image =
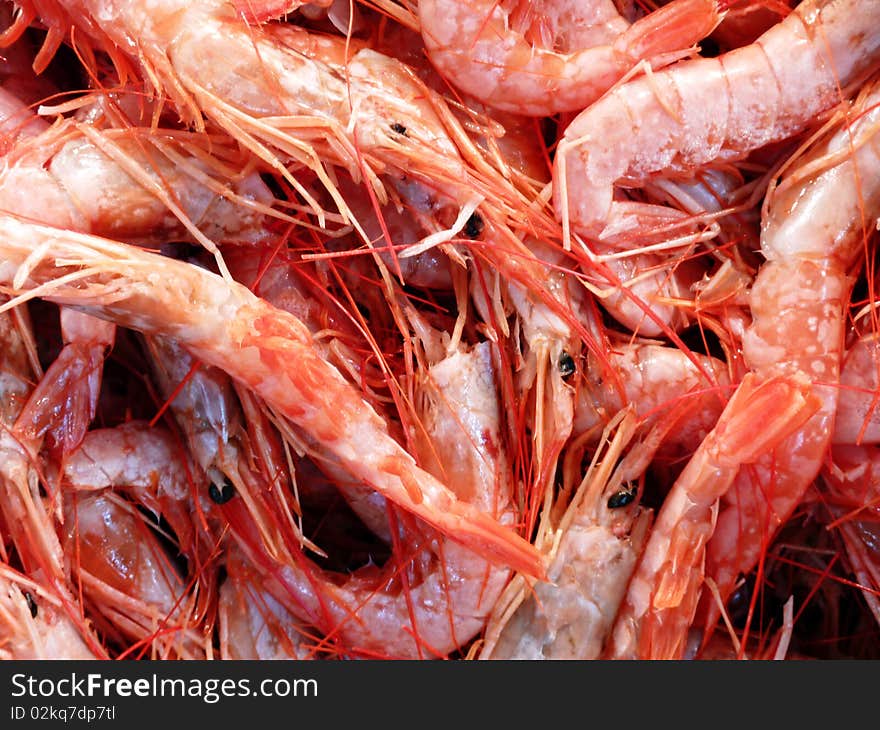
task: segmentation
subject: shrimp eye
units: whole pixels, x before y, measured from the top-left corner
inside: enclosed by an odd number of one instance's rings
[[[221,505],[230,501],[235,494],[235,489],[232,483],[225,479],[221,487],[214,483],[210,485],[208,490],[209,496],[214,503]]]
[[[395,122],[390,125],[390,128],[396,133],[407,137],[407,128],[401,124]]]
[[[467,219],[464,228],[464,234],[471,239],[476,239],[482,232],[484,228],[484,223],[482,218],[475,212]]]
[[[622,489],[614,494],[608,499],[607,506],[610,509],[617,509],[628,505],[634,501],[637,493],[637,489],[634,485],[630,487]]]
[[[23,591],[23,594],[32,618],[36,618],[38,613],[38,606],[36,602],[31,593],[27,591]]]
[[[568,378],[576,372],[576,365],[574,360],[571,355],[564,351],[560,355],[558,362],[558,368],[562,378]]]

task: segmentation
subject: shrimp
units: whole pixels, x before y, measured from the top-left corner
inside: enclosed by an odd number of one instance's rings
[[[295,557],[279,566],[252,552],[245,531],[239,532],[239,542],[265,574],[267,588],[293,613],[356,653],[410,658],[447,655],[472,638],[484,625],[492,607],[511,574],[507,568],[493,565],[472,551],[443,536],[418,529],[405,536],[415,545],[381,569],[369,565],[345,577],[335,577]],[[502,439],[501,418],[490,345],[484,342],[467,351],[455,351],[431,366],[421,379],[418,396],[421,427],[415,448],[423,463],[455,488],[462,501],[508,525],[513,518],[511,470]]]
[[[678,478],[663,503],[628,587],[625,599],[616,617],[607,658],[682,658],[687,644],[687,629],[691,624],[702,584],[707,541],[713,533],[720,496],[730,487],[741,466],[753,462],[797,431],[820,409],[819,399],[811,392],[810,383],[802,375],[761,379],[749,372],[729,400],[714,429],[703,441]],[[762,419],[765,424],[761,441],[752,439],[749,425]],[[765,420],[768,413],[775,414],[771,421]]]
[[[34,347],[29,331],[29,322],[23,307],[0,314],[0,504],[7,529],[15,545],[26,572],[30,575],[41,574],[46,582],[61,587],[66,583],[62,549],[57,537],[49,508],[40,495],[39,476],[36,459],[39,443],[23,440],[14,433],[13,426],[31,391],[33,370],[29,353]]]
[[[134,422],[112,429],[100,429],[89,432],[80,447],[62,466],[62,483],[66,494],[64,538],[67,554],[74,563],[75,573],[87,599],[94,605],[110,626],[132,640],[151,643],[152,650],[162,657],[174,655],[204,658],[203,637],[198,621],[199,599],[192,583],[186,582],[140,514],[116,490],[126,489],[138,503],[169,521],[185,552],[192,540],[191,491],[187,471],[167,433]],[[208,569],[197,561],[191,561],[191,568]]]
[[[864,78],[877,66],[880,49],[880,5],[856,0],[806,0],[754,43],[714,58],[684,61],[657,73],[619,86],[579,115],[566,129],[554,160],[554,205],[563,225],[565,240],[569,242],[572,231],[587,239],[619,244],[650,231],[693,222],[693,218],[672,208],[623,200],[615,194],[618,187],[638,187],[660,175],[684,175],[712,161],[728,162],[742,159],[752,150],[801,132],[820,114],[842,101],[841,88]]]
[[[663,417],[664,413],[684,399],[690,401],[687,416],[667,440],[667,445],[687,453],[692,453],[716,423],[726,400],[724,389],[729,383],[730,376],[726,365],[713,357],[691,355],[677,348],[648,344],[633,343],[615,346],[607,357],[615,378],[608,377],[594,356],[590,357],[584,373],[577,385],[574,433],[580,435],[603,426],[627,404],[631,404],[646,426]]]
[[[762,378],[801,373],[815,382],[814,391],[823,404],[819,412],[787,441],[739,475],[721,511],[707,554],[707,570],[724,598],[731,592],[737,573],[750,571],[758,559],[762,544],[791,514],[818,473],[834,430],[833,424],[838,405],[840,368],[843,355],[845,312],[852,282],[849,274],[863,252],[869,229],[880,214],[880,139],[880,85],[875,81],[864,89],[850,111],[851,119],[802,158],[797,158],[778,187],[768,195],[762,227],[762,251],[766,259],[749,294],[753,321],[743,338],[744,359],[749,368]]]
[[[601,0],[580,3],[560,2],[529,4],[489,0],[462,2],[451,0],[419,0],[419,12],[422,34],[429,57],[446,78],[488,105],[516,113],[540,116],[584,109],[643,61],[656,68],[689,54],[691,45],[709,34],[721,20],[718,4],[712,0],[676,0],[630,25],[616,11],[611,3]],[[533,27],[540,42],[533,45],[529,25]],[[581,29],[587,25],[588,33],[568,28]]]
[[[119,60],[127,68],[134,59],[160,99],[171,99],[183,121],[201,133],[209,122],[220,127],[305,200],[322,226],[329,215],[295,172],[304,168],[320,182],[348,223],[347,207],[327,170],[330,165],[342,166],[353,180],[366,182],[381,206],[395,189],[418,183],[461,213],[480,205],[484,221],[504,233],[495,246],[481,248],[480,253],[514,280],[530,288],[542,288],[542,267],[509,228],[511,223],[522,226],[522,210],[538,230],[559,225],[532,203],[533,190],[521,191],[485,159],[439,95],[431,91],[410,68],[367,47],[352,55],[342,68],[291,48],[263,29],[250,27],[221,0],[169,0],[154,8],[147,23],[137,6],[103,0],[72,0],[61,6],[38,1],[26,3],[25,18],[39,17],[45,25],[62,34],[75,25],[79,44],[89,39],[98,48],[109,48],[114,60],[127,48],[135,58]],[[446,231],[447,239],[459,231]]]
[[[618,424],[615,436],[601,460],[597,457],[584,477],[580,488],[557,527],[541,533],[550,544],[552,559],[548,571],[549,582],[535,584],[525,596],[521,579],[515,579],[497,604],[480,653],[480,659],[595,659],[600,657],[631,574],[645,541],[651,519],[650,511],[641,508],[628,484],[650,459],[648,447],[639,456],[627,455],[612,475],[613,464],[635,430],[636,418],[631,408]]]
[[[15,423],[15,432],[35,442],[46,437],[50,451],[58,451],[62,458],[78,447],[94,417],[97,409],[104,358],[115,340],[115,325],[66,308],[61,308],[61,328],[64,346],[33,391]]]
[[[82,634],[83,629],[67,616],[56,597],[42,589],[40,585],[15,571],[7,565],[0,563],[0,658],[14,660],[55,660],[62,659],[79,660],[105,658],[103,652],[97,652],[84,641]]]
[[[65,119],[51,126],[1,88],[6,125],[14,122],[18,133],[0,176],[0,208],[46,223],[149,245],[178,239],[193,240],[216,252],[215,241],[253,243],[266,240],[265,221],[274,197],[255,173],[236,174],[225,164],[217,173],[211,169],[222,163],[194,147],[186,147],[192,137],[171,134],[165,141],[152,130],[132,126],[105,97],[97,96],[84,109],[83,120]],[[211,176],[221,174],[232,176],[231,184]]]
[[[388,433],[386,424],[333,367],[317,355],[311,335],[300,320],[265,303],[245,288],[202,269],[104,239],[55,229],[3,215],[0,219],[0,282],[49,299],[148,333],[160,332],[177,340],[195,357],[222,369],[254,391],[327,448],[352,472],[397,504],[493,560],[535,576],[543,573],[540,557],[534,547],[484,513],[461,501],[448,487],[416,465],[415,461]],[[66,274],[77,282],[64,283]]]
[[[870,444],[880,442],[880,417],[876,395],[880,388],[880,373],[878,373],[878,335],[874,333],[867,333],[858,338],[847,351],[841,368],[840,381],[841,386],[834,425],[833,443],[838,444]]]
[[[237,395],[233,384],[224,372],[197,362],[176,343],[162,337],[146,337],[146,346],[158,386],[183,433],[184,438],[197,464],[211,485],[208,494],[215,503],[222,504],[237,496],[244,500],[269,553],[275,556],[280,550],[279,544],[294,541],[314,549],[312,543],[305,539],[294,519],[283,489],[288,483],[288,471],[279,454],[281,448],[277,436],[271,435],[269,424],[259,424],[259,407],[256,403],[246,419],[241,402],[248,397],[243,391]],[[249,432],[258,430],[261,438],[252,440]],[[299,513],[299,507],[295,503],[292,511]],[[254,448],[253,440],[263,446]]]

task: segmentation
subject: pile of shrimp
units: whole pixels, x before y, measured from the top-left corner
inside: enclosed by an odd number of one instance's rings
[[[874,658],[880,655],[880,320],[874,265],[880,201],[880,4],[874,0],[323,0],[158,0],[16,0],[0,5],[0,652],[2,658],[298,659],[717,659]]]

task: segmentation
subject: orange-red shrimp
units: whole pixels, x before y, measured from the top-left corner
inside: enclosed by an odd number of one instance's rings
[[[7,215],[0,217],[0,282],[17,290],[26,291],[148,333],[160,332],[177,340],[198,359],[222,369],[255,392],[313,438],[326,445],[346,469],[407,510],[480,553],[510,567],[532,575],[544,573],[536,549],[492,517],[461,501],[449,488],[415,464],[414,459],[389,434],[385,423],[336,369],[319,357],[307,328],[296,317],[268,305],[244,287],[196,267],[106,240],[26,222]]]
[[[840,390],[839,377],[843,357],[845,312],[852,284],[851,273],[880,214],[880,93],[876,82],[863,90],[841,127],[802,158],[796,158],[776,189],[768,194],[762,226],[762,251],[766,259],[751,289],[750,300],[753,322],[742,338],[745,364],[761,378],[799,374],[814,382],[813,391],[823,404],[816,415],[766,456],[740,473],[722,508],[707,554],[707,570],[724,599],[731,593],[737,574],[748,572],[757,563],[763,546],[791,514],[818,473],[832,437]],[[717,605],[709,613],[717,616]]]
[[[676,0],[629,25],[608,2],[597,0],[575,4],[568,2],[517,3],[492,0],[419,0],[419,13],[422,34],[430,59],[447,79],[485,103],[509,111],[537,116],[584,109],[643,61],[656,68],[689,54],[694,43],[711,33],[722,17],[714,0]],[[585,26],[592,26],[587,34],[577,31]]]
[[[727,404],[715,427],[703,441],[678,478],[663,503],[628,587],[625,599],[617,616],[607,654],[608,658],[682,658],[687,645],[687,634],[695,612],[703,580],[706,544],[713,532],[720,497],[728,490],[742,465],[751,463],[776,447],[812,417],[821,405],[819,399],[811,393],[810,383],[803,376],[779,377],[762,380],[749,373]],[[752,425],[757,422],[765,423],[760,440],[753,438]]]
[[[620,199],[618,188],[637,187],[659,176],[686,175],[709,162],[740,160],[752,150],[800,132],[820,114],[842,101],[841,88],[868,75],[880,59],[880,4],[855,0],[805,0],[786,18],[763,35],[755,43],[714,58],[691,60],[617,87],[578,116],[567,128],[554,159],[554,205],[566,231],[607,242],[635,240],[656,228],[694,220],[674,209]]]
[[[406,529],[397,554],[381,569],[369,565],[345,577],[335,577],[293,555],[290,561],[280,566],[255,553],[243,532],[239,539],[266,576],[266,585],[289,610],[350,651],[372,655],[430,658],[447,655],[471,639],[483,626],[511,571],[494,565],[472,551],[432,531]],[[423,464],[453,486],[462,501],[508,525],[514,517],[512,472],[504,444],[491,344],[483,343],[466,352],[454,352],[428,368],[420,378],[417,396],[420,425],[416,434],[416,450]]]

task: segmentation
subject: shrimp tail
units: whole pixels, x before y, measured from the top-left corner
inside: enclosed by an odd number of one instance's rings
[[[637,21],[618,37],[614,44],[615,48],[625,53],[636,61],[646,59],[654,65],[664,65],[692,54],[693,48],[688,47],[679,48],[684,44],[695,43],[709,35],[723,20],[725,13],[720,11],[719,3],[714,0],[680,0],[668,4],[650,13]]]

